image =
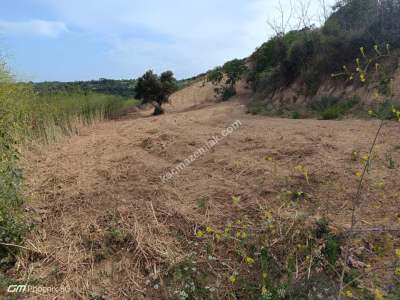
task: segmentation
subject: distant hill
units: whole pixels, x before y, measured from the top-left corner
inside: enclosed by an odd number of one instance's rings
[[[128,79],[116,80],[102,78],[98,80],[82,81],[66,82],[52,81],[35,83],[31,83],[35,90],[39,93],[51,94],[66,93],[96,93],[113,95],[127,97],[135,97],[135,93],[134,89],[136,84],[136,79]],[[192,83],[199,80],[207,74],[203,73],[190,78],[186,78],[178,81],[179,88],[183,88]]]
[[[126,97],[134,97],[134,89],[136,82],[135,80],[121,80],[105,79],[104,78],[97,80],[86,81],[64,82],[50,82],[32,83],[35,90],[40,93],[67,93],[80,92],[87,93],[91,92],[105,94],[116,95]]]

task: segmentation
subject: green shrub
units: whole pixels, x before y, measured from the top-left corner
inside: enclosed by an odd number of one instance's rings
[[[223,88],[221,97],[223,101],[227,101],[228,100],[232,97],[236,95],[236,91],[234,87],[230,86]]]
[[[222,70],[224,74],[227,78],[226,80],[226,84],[231,86],[229,87],[234,88],[236,83],[240,80],[242,76],[247,70],[247,68],[243,60],[235,59],[225,63],[222,68]]]
[[[211,70],[207,73],[207,80],[215,85],[219,84],[222,80],[224,75],[223,74],[222,67],[217,67]]]
[[[303,81],[306,87],[305,94],[306,95],[314,96],[317,93],[319,88],[322,81],[322,79],[318,73],[319,72],[314,69],[311,68],[303,72]]]
[[[256,51],[252,56],[255,62],[254,70],[259,73],[272,68],[278,66],[281,61],[285,59],[287,51],[287,47],[288,41],[285,42],[284,38],[279,37],[275,37],[265,43],[259,48]],[[285,36],[288,40],[289,35]]]
[[[6,265],[7,261],[6,259],[10,253],[16,252],[16,248],[13,249],[4,245],[5,244],[12,244],[17,245],[21,243],[25,235],[28,230],[28,226],[22,219],[20,211],[17,209],[14,210],[8,206],[0,207],[0,243],[2,243],[0,246],[0,270],[9,267]]]
[[[394,103],[393,101],[387,100],[380,104],[376,111],[376,113],[381,119],[388,120],[397,120],[397,116],[396,115],[393,111],[393,108],[397,110],[400,110],[400,104],[398,103]]]
[[[339,118],[347,113],[357,105],[360,101],[358,97],[354,97],[348,100],[341,101],[341,99],[337,97],[331,96],[324,96],[320,98],[313,101],[309,106],[311,109],[320,115],[322,119],[326,120],[330,120]]]
[[[356,105],[360,102],[357,98],[354,98],[349,100],[335,104],[325,110],[321,113],[321,118],[325,120],[330,120],[339,118],[339,117],[344,115],[348,112]]]
[[[310,106],[311,109],[316,112],[321,113],[334,106],[340,101],[340,98],[339,97],[331,96],[324,96],[322,97],[321,97],[312,101],[309,106]]]
[[[321,118],[324,120],[333,120],[339,118],[340,114],[338,110],[333,108],[330,108],[330,109],[322,113],[321,114]]]
[[[236,94],[236,83],[241,80],[241,79],[248,69],[245,64],[244,60],[234,59],[224,64],[223,67],[217,67],[212,70],[208,72],[206,80],[210,82],[215,86],[214,90],[216,97],[220,97],[224,102]]]
[[[300,113],[296,111],[292,112],[292,119],[300,119]]]
[[[256,100],[252,100],[252,101],[248,103],[247,108],[247,113],[254,115],[268,115],[272,114],[272,110],[268,109],[266,104],[260,101]]]

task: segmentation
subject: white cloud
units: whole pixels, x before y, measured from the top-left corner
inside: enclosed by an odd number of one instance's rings
[[[174,70],[180,76],[189,76],[223,63],[229,59],[247,56],[268,37],[268,30],[267,19],[274,2],[262,0],[208,0],[198,1],[176,0],[149,0],[145,1],[131,0],[62,0],[56,1],[42,0],[57,13],[57,18],[63,20],[75,28],[79,28],[84,32],[104,37],[109,46],[108,57],[111,62],[120,66],[124,74],[130,69],[131,74],[138,74],[149,68],[160,70],[167,68]]]
[[[17,35],[40,36],[54,38],[65,32],[68,32],[68,29],[65,23],[61,22],[50,21],[40,20],[34,20],[19,22],[13,22],[0,20],[0,33],[7,35]]]
[[[278,1],[274,0],[204,0],[200,1],[174,0],[84,0],[36,0],[43,3],[51,9],[57,18],[90,36],[94,36],[105,41],[109,48],[106,54],[108,60],[104,63],[113,65],[115,69],[119,68],[122,74],[138,75],[146,69],[150,68],[160,71],[167,68],[173,70],[181,77],[193,75],[223,63],[229,59],[246,57],[271,36],[272,32],[267,21],[278,17],[276,8]],[[289,3],[298,3],[294,0],[281,0],[283,8],[288,12]],[[315,12],[318,5],[318,0],[303,0],[310,1],[312,11]]]

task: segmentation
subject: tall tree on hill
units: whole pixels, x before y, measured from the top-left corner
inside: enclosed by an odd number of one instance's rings
[[[164,113],[162,106],[163,103],[168,103],[170,95],[174,93],[178,88],[177,82],[172,71],[168,71],[164,72],[159,76],[152,71],[148,70],[142,77],[138,78],[137,83],[135,89],[136,97],[142,100],[142,103],[151,103],[155,108],[153,115],[159,115]]]

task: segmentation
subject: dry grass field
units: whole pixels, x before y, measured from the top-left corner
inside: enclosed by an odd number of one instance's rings
[[[175,283],[171,269],[195,255],[197,267],[209,274],[207,290],[220,299],[228,299],[233,293],[240,298],[237,284],[240,274],[251,275],[242,265],[249,267],[255,262],[248,256],[239,257],[234,247],[242,247],[245,240],[258,235],[267,235],[271,256],[277,266],[285,266],[288,256],[302,241],[306,244],[315,225],[322,220],[327,220],[330,232],[339,235],[349,229],[351,218],[351,200],[356,192],[359,179],[356,174],[362,167],[359,160],[367,152],[378,122],[361,120],[327,121],[271,118],[247,115],[245,107],[246,91],[242,90],[231,102],[215,103],[211,87],[199,82],[174,94],[164,116],[150,117],[150,111],[133,112],[128,118],[100,123],[85,129],[79,134],[48,146],[26,151],[23,165],[27,184],[26,191],[31,200],[26,208],[35,228],[25,243],[30,250],[20,257],[12,272],[14,277],[45,286],[69,286],[69,293],[42,295],[43,299],[160,299],[175,297],[183,300],[185,296]],[[372,291],[393,274],[394,252],[399,243],[400,190],[398,169],[388,167],[388,152],[393,161],[400,161],[399,123],[388,123],[378,141],[372,168],[366,179],[356,236],[352,243],[350,259],[360,275],[361,285]],[[237,119],[242,125],[167,182],[163,183],[160,176],[187,158],[214,136],[218,136]],[[295,279],[313,277],[318,251],[327,246],[318,240],[303,260],[296,251]],[[320,296],[326,300],[337,292],[327,288]],[[269,221],[268,234],[260,228],[261,220]],[[226,232],[233,232],[231,241]]]

